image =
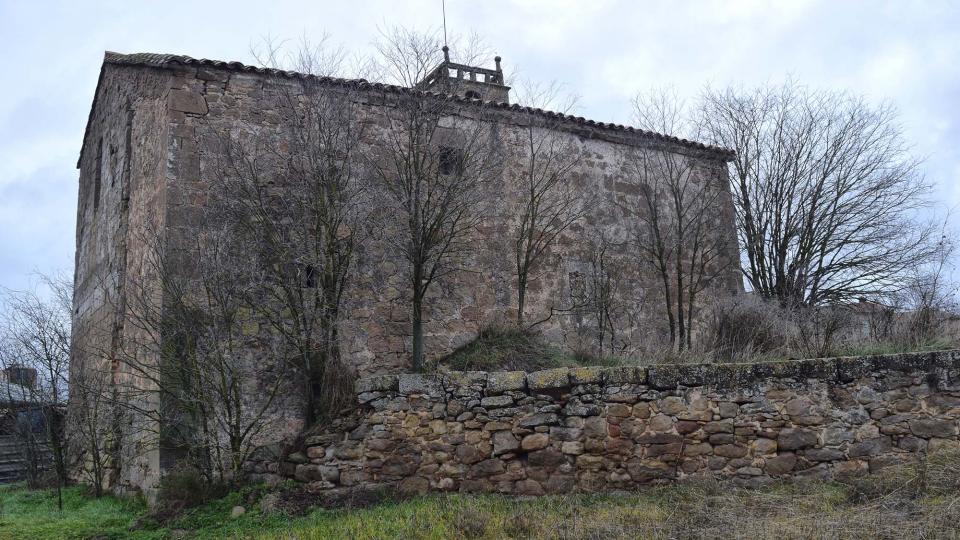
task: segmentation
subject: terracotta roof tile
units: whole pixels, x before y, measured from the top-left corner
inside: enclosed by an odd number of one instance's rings
[[[204,66],[283,77],[316,80],[332,85],[345,86],[389,92],[399,94],[438,96],[466,103],[523,112],[544,117],[607,130],[639,134],[653,139],[672,143],[716,154],[722,159],[731,160],[734,154],[732,150],[619,124],[599,122],[558,112],[514,104],[501,103],[413,89],[406,87],[366,81],[365,79],[353,79],[319,76],[290,71],[246,65],[240,62],[203,59],[198,59],[183,55],[144,53],[123,54],[107,51],[104,57],[104,64],[143,66],[149,66],[161,68],[179,65],[186,66]]]

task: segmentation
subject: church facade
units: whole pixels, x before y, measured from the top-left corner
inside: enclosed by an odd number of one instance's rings
[[[218,173],[218,137],[267,133],[281,148],[289,134],[288,114],[297,114],[283,100],[307,83],[344,96],[358,108],[357,122],[367,126],[360,153],[375,156],[377,142],[390,137],[389,117],[397,99],[446,99],[450,115],[481,124],[500,157],[484,187],[483,214],[458,267],[437,278],[424,300],[423,327],[427,356],[434,360],[471,341],[483,328],[514,322],[517,313],[516,234],[531,157],[530,133],[560,140],[568,165],[563,179],[569,190],[591,201],[548,248],[529,280],[525,312],[545,339],[571,350],[590,349],[600,330],[600,345],[616,355],[637,355],[664,333],[663,285],[634,243],[635,211],[643,213],[644,180],[636,175],[636,155],[677,157],[689,163],[697,188],[712,191],[708,227],[722,249],[714,262],[719,274],[703,291],[704,300],[740,290],[732,203],[727,184],[729,151],[642,130],[511,104],[498,57],[494,70],[444,62],[413,88],[308,75],[175,55],[106,53],[78,162],[79,175],[74,310],[74,369],[98,368],[110,373],[111,384],[142,389],[141,401],[158,406],[160,389],[119,358],[132,355],[145,365],[159,360],[157,348],[144,345],[156,336],[129,316],[149,298],[163,309],[162,278],[151,263],[157,256],[176,261],[186,276],[192,273],[188,248],[218,225],[208,215],[210,184]],[[345,292],[337,334],[342,361],[358,376],[401,373],[411,368],[410,270],[390,239],[372,234],[361,248]],[[160,433],[163,428],[125,425],[114,484],[149,489],[170,464],[157,440],[132,435],[133,431]],[[604,253],[605,277],[613,308],[599,324],[578,299],[596,271],[600,247]],[[304,427],[294,396],[273,419],[262,443],[292,440]]]

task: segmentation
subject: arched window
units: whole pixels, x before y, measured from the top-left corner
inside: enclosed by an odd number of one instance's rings
[[[478,92],[471,90],[465,92],[465,97],[471,99],[481,99],[481,94]]]

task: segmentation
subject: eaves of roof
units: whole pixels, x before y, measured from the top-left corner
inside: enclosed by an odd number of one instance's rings
[[[354,79],[320,76],[284,70],[247,65],[242,63],[205,59],[198,59],[183,55],[147,53],[122,54],[106,51],[103,64],[168,68],[183,66],[209,67],[239,72],[254,73],[269,76],[296,79],[313,80],[324,84],[405,95],[441,96],[464,104],[482,106],[525,113],[564,123],[569,123],[596,129],[636,135],[654,140],[675,144],[715,155],[727,162],[734,157],[734,152],[729,149],[705,144],[681,138],[619,124],[600,122],[585,118],[547,110],[519,105],[496,102],[443,94],[383,83],[371,82],[364,79]],[[96,96],[90,112],[84,138],[85,145],[96,102]],[[97,95],[103,75],[102,67],[97,87]],[[81,147],[81,158],[84,151]]]

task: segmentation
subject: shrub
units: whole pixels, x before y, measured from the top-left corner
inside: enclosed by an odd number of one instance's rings
[[[161,522],[177,516],[186,509],[198,506],[217,498],[223,497],[229,490],[226,485],[213,482],[208,479],[196,468],[188,465],[178,465],[162,477],[158,487],[157,502],[153,515]]]
[[[491,325],[480,330],[477,338],[456,350],[446,357],[440,360],[440,363],[454,370],[522,370],[529,371],[565,365],[572,365],[576,363],[573,358],[566,355],[557,347],[548,343],[537,333],[506,325]]]
[[[717,302],[712,310],[706,335],[712,338],[712,348],[716,359],[731,361],[745,361],[758,354],[762,355],[785,349],[789,342],[790,324],[783,310],[761,299],[751,296],[741,295]]]

